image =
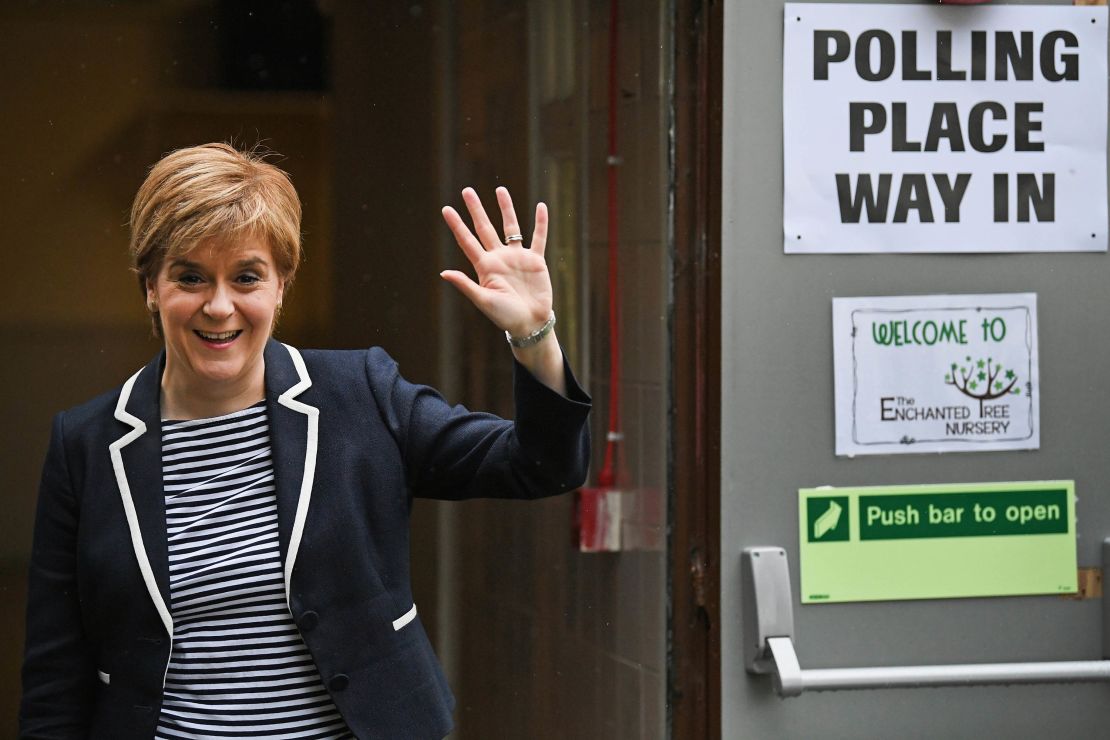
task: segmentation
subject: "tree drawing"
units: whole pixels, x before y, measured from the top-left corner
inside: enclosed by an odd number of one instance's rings
[[[985,402],[1000,398],[1009,394],[1018,395],[1021,391],[1016,386],[1018,378],[1013,369],[1003,369],[1002,364],[995,364],[992,358],[972,360],[972,356],[965,356],[965,364],[953,362],[949,373],[945,374],[945,382],[956,387],[961,393],[979,402],[980,414],[982,418]]]

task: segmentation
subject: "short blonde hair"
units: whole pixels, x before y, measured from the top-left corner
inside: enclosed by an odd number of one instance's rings
[[[243,152],[225,143],[211,143],[172,151],[154,165],[137,193],[131,209],[129,250],[141,290],[145,298],[148,284],[156,280],[165,260],[180,257],[208,237],[249,234],[263,239],[270,247],[276,268],[287,286],[293,279],[301,261],[301,203],[288,174],[264,159],[271,154],[254,149]],[[155,333],[161,337],[160,318],[156,309],[151,312]]]

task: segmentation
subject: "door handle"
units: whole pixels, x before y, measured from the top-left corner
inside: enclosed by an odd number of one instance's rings
[[[801,668],[794,646],[793,602],[786,551],[779,547],[748,547],[742,553],[743,634],[745,667],[750,674],[771,674],[775,691],[782,697],[797,696],[807,691],[1015,684],[1093,682],[1110,681],[1110,660],[1039,662],[807,669]],[[1103,589],[1103,651],[1110,647],[1110,589]],[[1110,538],[1103,542],[1103,563],[1110,563]]]

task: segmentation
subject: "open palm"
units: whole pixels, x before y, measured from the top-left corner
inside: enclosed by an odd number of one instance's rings
[[[525,336],[546,323],[552,311],[552,290],[550,277],[544,256],[547,235],[548,217],[546,206],[542,203],[537,204],[534,230],[529,247],[525,247],[523,240],[507,238],[521,233],[511,198],[506,188],[500,186],[495,193],[501,212],[505,238],[504,242],[491,222],[476,192],[471,188],[464,189],[462,195],[474,226],[473,233],[453,207],[444,207],[442,213],[457,242],[475,270],[477,282],[463,272],[452,270],[442,271],[441,276],[453,285],[499,328],[515,336]]]

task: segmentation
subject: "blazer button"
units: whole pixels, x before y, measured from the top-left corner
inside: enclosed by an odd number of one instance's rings
[[[333,691],[339,692],[345,690],[349,684],[349,679],[347,675],[343,674],[337,674],[330,679],[328,683],[328,688]]]
[[[319,624],[319,615],[314,611],[310,610],[303,613],[300,617],[297,623],[300,629],[305,632],[313,630]]]

